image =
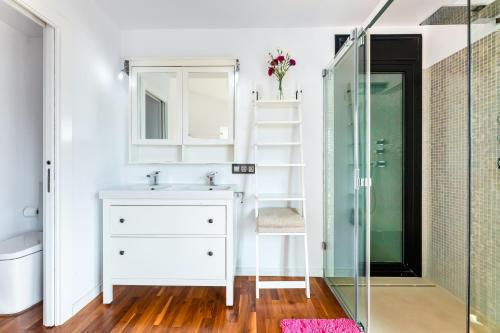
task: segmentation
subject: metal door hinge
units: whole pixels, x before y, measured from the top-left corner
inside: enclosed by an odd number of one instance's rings
[[[321,246],[322,250],[326,251],[327,248],[327,244],[324,240],[321,244]]]

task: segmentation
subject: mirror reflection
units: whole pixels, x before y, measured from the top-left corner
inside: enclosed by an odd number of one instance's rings
[[[141,128],[141,139],[150,139],[163,140],[175,138],[176,132],[175,123],[176,113],[178,109],[177,102],[179,88],[178,86],[177,73],[155,72],[138,73],[139,107],[140,113],[139,113]]]
[[[188,106],[188,137],[197,139],[228,140],[232,135],[233,109],[233,100],[230,91],[230,87],[231,83],[229,77],[228,72],[189,72],[187,75],[187,95],[186,95]]]

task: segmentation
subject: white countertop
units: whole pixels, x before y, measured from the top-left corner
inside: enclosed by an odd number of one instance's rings
[[[184,200],[195,199],[233,199],[236,186],[224,184],[213,186],[197,184],[160,184],[156,186],[150,186],[146,184],[138,184],[134,185],[131,185],[99,191],[99,199],[180,199]]]

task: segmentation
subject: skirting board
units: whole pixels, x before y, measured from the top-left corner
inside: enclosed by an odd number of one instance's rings
[[[90,290],[73,304],[72,309],[72,315],[74,315],[77,313],[87,305],[93,300],[101,293],[102,289],[102,283],[101,283]]]
[[[261,267],[259,272],[261,276],[288,276],[292,277],[299,276],[304,276],[304,268],[293,268],[289,267],[283,268],[271,268]],[[255,267],[237,267],[236,270],[235,275],[240,276],[255,276],[256,271]],[[323,277],[323,268],[310,268],[310,277]]]

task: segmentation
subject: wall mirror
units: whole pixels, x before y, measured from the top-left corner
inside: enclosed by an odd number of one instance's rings
[[[152,61],[143,60],[139,61],[130,61],[130,94],[131,98],[130,137],[130,150],[129,155],[131,163],[230,163],[234,161],[234,112],[235,70],[237,62],[233,60],[205,61]]]
[[[133,105],[132,109],[133,139],[133,144],[181,144],[182,107],[182,97],[181,93],[182,85],[182,74],[178,69],[158,68],[138,67],[132,69],[132,101]]]
[[[230,69],[226,68],[186,68],[184,71],[184,113],[185,135],[184,142],[189,143],[232,143],[234,99],[233,96],[233,80],[234,76]]]

